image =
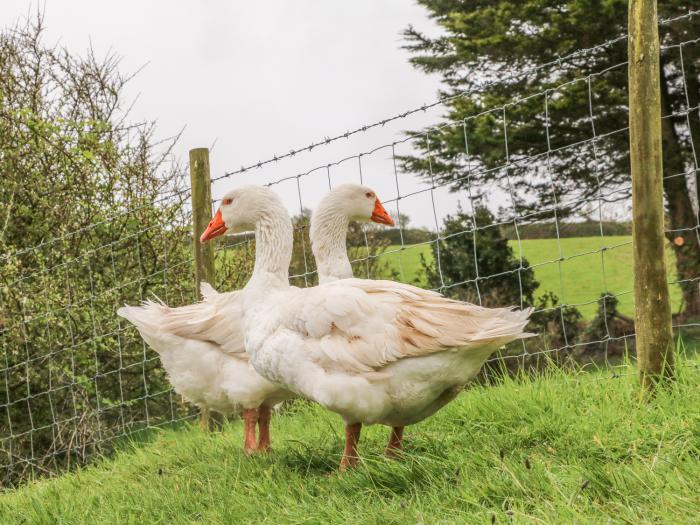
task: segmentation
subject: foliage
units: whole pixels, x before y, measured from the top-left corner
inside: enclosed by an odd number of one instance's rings
[[[0,33],[0,255],[0,322],[2,361],[0,388],[0,484],[11,483],[31,475],[82,462],[91,453],[108,445],[116,435],[145,422],[153,423],[176,412],[163,371],[132,329],[128,329],[114,313],[126,301],[134,303],[153,294],[173,303],[192,298],[188,216],[182,205],[181,169],[169,161],[173,139],[156,145],[153,123],[128,123],[123,91],[128,79],[118,71],[119,58],[111,55],[99,61],[91,51],[84,57],[72,55],[60,47],[49,47],[43,42],[40,18]]]
[[[568,222],[561,221],[557,223],[552,221],[527,224],[518,224],[518,233],[516,236],[515,227],[509,224],[503,226],[504,235],[510,239],[547,239],[585,237],[590,237],[601,236],[601,229],[603,236],[614,236],[631,235],[632,231],[631,226],[631,222],[622,222],[585,220],[578,222]]]
[[[579,310],[574,306],[561,304],[558,296],[553,291],[547,291],[538,297],[535,303],[535,310],[531,317],[530,330],[541,335],[547,339],[546,347],[551,349],[567,347],[578,342],[582,326],[582,316]]]
[[[242,425],[238,421],[228,425],[221,434],[205,435],[194,425],[179,429],[153,432],[149,442],[126,448],[117,457],[77,473],[41,481],[0,496],[0,514],[7,523],[41,524],[186,523],[358,523],[364,525],[398,523],[695,523],[700,500],[696,479],[700,478],[698,416],[700,370],[696,361],[680,361],[680,379],[672,388],[661,389],[651,402],[641,404],[634,366],[622,367],[615,378],[605,371],[565,373],[556,369],[531,378],[504,379],[500,384],[471,387],[433,417],[405,430],[406,452],[396,461],[382,455],[388,432],[385,426],[363,427],[360,467],[343,475],[335,474],[343,440],[342,420],[314,404],[296,404],[293,411],[273,416],[273,453],[249,458],[242,453]]]
[[[376,230],[376,234],[379,238],[387,240],[389,245],[400,245],[404,246],[422,243],[426,243],[432,240],[434,236],[432,232],[425,228],[417,228],[409,227],[410,219],[408,215],[401,213],[396,221],[399,227],[391,228],[381,228]]]
[[[445,218],[439,242],[431,244],[432,258],[430,264],[423,256],[421,263],[427,278],[428,287],[442,290],[447,296],[490,307],[499,306],[527,306],[533,304],[533,295],[539,284],[535,279],[533,271],[526,260],[517,258],[490,211],[484,207],[476,207],[473,216],[460,210],[456,215]]]
[[[238,290],[244,287],[252,274],[255,258],[255,243],[254,236],[249,233],[245,233],[219,238],[220,242],[217,246],[215,255],[216,265],[216,283],[215,287],[218,291],[223,292]]]
[[[395,228],[389,228],[382,230],[377,230],[376,234],[378,238],[387,240],[389,245],[402,245],[407,246],[417,244],[430,242],[434,238],[434,234],[427,229],[423,228],[407,228],[403,229]]]
[[[634,334],[634,320],[621,314],[618,309],[619,302],[617,297],[606,293],[602,293],[597,303],[597,314],[588,327],[586,333],[586,339],[590,342],[586,351],[593,354],[597,354],[602,358],[607,358],[613,356],[620,356],[626,349],[633,350],[635,346],[634,337],[624,337]]]
[[[403,169],[458,190],[470,186],[475,198],[501,190],[512,197],[511,214],[539,221],[551,219],[556,207],[559,219],[578,212],[588,203],[603,199],[607,204],[629,199],[629,173],[627,121],[627,41],[619,38],[616,43],[565,59],[560,58],[625,34],[628,2],[591,0],[503,1],[419,0],[443,31],[434,39],[410,27],[405,33],[412,63],[422,71],[442,75],[445,97],[467,92],[469,96],[455,96],[446,102],[448,123],[437,133],[426,129],[414,135],[422,155],[403,158]],[[669,238],[682,237],[674,246],[678,276],[683,290],[685,311],[690,315],[700,315],[700,239],[692,229],[698,223],[691,194],[700,190],[679,174],[688,173],[700,181],[693,152],[700,151],[700,45],[695,41],[700,33],[700,16],[660,25],[661,43],[670,46],[662,54],[662,99],[664,155],[664,186],[668,208]],[[659,4],[660,17],[672,17],[700,7],[699,1],[673,0]],[[676,44],[685,41],[682,65]]]

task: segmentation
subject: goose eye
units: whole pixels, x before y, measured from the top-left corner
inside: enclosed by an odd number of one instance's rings
[[[365,194],[367,198],[372,198],[373,196],[372,192],[368,192]]]
[[[228,205],[232,203],[233,201],[233,199],[227,198],[222,200],[222,205]]]

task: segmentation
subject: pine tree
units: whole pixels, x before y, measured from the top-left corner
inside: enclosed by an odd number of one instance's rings
[[[477,194],[494,185],[514,195],[513,214],[529,214],[534,219],[552,219],[551,209],[558,208],[559,218],[576,213],[584,203],[598,200],[599,184],[608,202],[628,199],[629,174],[627,120],[627,40],[623,40],[558,63],[558,58],[615,38],[626,33],[627,2],[622,0],[545,0],[507,1],[419,0],[444,32],[433,39],[409,27],[405,33],[413,64],[428,73],[442,75],[445,97],[469,90],[470,96],[455,97],[448,102],[446,118],[457,125],[444,127],[439,134],[429,132],[419,145],[423,154],[402,159],[404,168],[460,190],[470,183]],[[662,114],[674,116],[663,119],[665,193],[668,210],[668,236],[673,242],[686,315],[700,316],[700,242],[697,229],[698,217],[692,205],[700,184],[690,184],[683,173],[700,180],[693,152],[700,152],[700,44],[683,46],[683,75],[678,48],[669,48],[662,53]],[[697,15],[660,26],[662,45],[690,41],[700,36],[700,16]],[[699,0],[671,0],[659,4],[660,17],[672,17],[700,8]],[[588,80],[568,82],[598,72]]]

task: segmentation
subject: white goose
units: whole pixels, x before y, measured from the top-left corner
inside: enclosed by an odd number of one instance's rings
[[[200,408],[204,416],[213,410],[226,415],[242,412],[244,424],[244,449],[247,454],[268,449],[270,445],[269,425],[272,406],[292,397],[292,393],[283,389],[260,376],[252,367],[245,352],[240,326],[241,312],[241,292],[218,293],[205,282],[202,287],[204,301],[172,309],[159,302],[146,301],[140,306],[124,306],[116,312],[134,324],[147,344],[159,354],[163,366],[175,391]],[[256,445],[256,423],[259,427],[259,438]]]
[[[282,389],[260,376],[248,362],[240,326],[241,313],[240,292],[217,293],[210,285],[203,283],[202,288],[204,298],[202,302],[177,308],[170,308],[158,302],[146,301],[140,307],[128,306],[119,309],[117,313],[135,325],[144,339],[159,355],[172,385],[177,392],[200,408],[204,415],[213,410],[227,415],[243,411],[245,441],[244,446],[246,453],[268,450],[270,443],[269,425],[272,405],[294,396],[291,392]],[[321,281],[352,277],[352,272],[344,247],[349,220],[372,221],[393,225],[392,221],[371,189],[364,186],[344,185],[336,188],[323,199],[311,221],[310,235],[313,247],[328,255],[317,271]],[[207,228],[220,234],[225,231],[215,217]],[[341,243],[344,259],[335,255]],[[259,438],[256,446],[255,424],[259,425]]]
[[[241,294],[246,351],[254,368],[263,376],[289,390],[309,398],[342,416],[346,423],[346,443],[340,466],[342,471],[357,462],[357,445],[362,424],[381,423],[394,428],[389,448],[401,446],[400,428],[428,417],[456,396],[465,384],[474,377],[490,354],[505,343],[530,335],[523,332],[531,310],[489,309],[448,299],[437,293],[390,281],[347,279],[328,282],[313,288],[298,289],[289,286],[287,271],[292,251],[292,228],[290,218],[277,196],[268,189],[259,187],[242,187],[228,193],[216,216],[218,220],[205,234],[209,239],[226,227],[255,229],[256,257],[253,275]]]

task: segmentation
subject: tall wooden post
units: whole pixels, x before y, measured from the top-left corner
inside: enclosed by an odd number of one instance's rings
[[[633,233],[636,348],[640,378],[643,388],[650,389],[661,380],[673,376],[673,340],[670,303],[664,254],[665,249],[664,223],[660,88],[660,55],[656,0],[630,0],[628,57],[629,61],[629,106],[630,152],[633,204]]]
[[[189,163],[191,180],[192,196],[193,240],[194,264],[197,299],[202,298],[201,285],[202,281],[215,285],[215,267],[214,244],[210,242],[202,245],[199,238],[206,228],[212,217],[211,208],[211,186],[209,156],[209,148],[197,148],[189,151]],[[217,425],[217,418],[207,409],[203,409],[200,416],[200,424],[205,430]]]
[[[214,243],[201,244],[200,237],[212,219],[211,206],[211,185],[210,174],[209,151],[206,147],[189,150],[189,158],[192,193],[193,237],[193,244],[196,288],[198,299],[201,298],[201,282],[205,281],[214,286],[215,282]]]

